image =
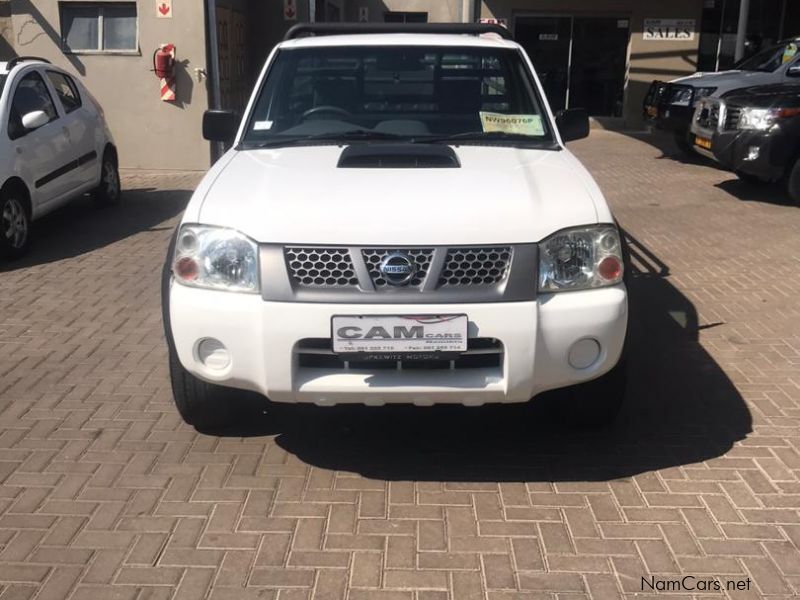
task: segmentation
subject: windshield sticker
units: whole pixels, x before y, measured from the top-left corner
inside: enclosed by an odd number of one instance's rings
[[[480,111],[480,116],[484,132],[498,132],[536,136],[542,136],[545,134],[543,125],[541,115],[513,115]]]
[[[270,130],[273,125],[273,121],[268,120],[264,121],[256,121],[253,126],[254,131],[259,131]]]
[[[786,46],[783,54],[782,61],[782,65],[788,62],[794,58],[798,51],[798,47],[796,43],[791,43]]]

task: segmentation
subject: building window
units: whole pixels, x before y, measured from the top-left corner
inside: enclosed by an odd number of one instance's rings
[[[128,52],[137,50],[137,14],[135,2],[59,2],[62,45],[66,52]]]
[[[424,12],[406,12],[388,11],[384,13],[384,21],[387,23],[427,23],[428,19],[428,13]]]

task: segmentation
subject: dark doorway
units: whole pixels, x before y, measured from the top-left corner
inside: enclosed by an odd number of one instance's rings
[[[541,81],[551,107],[555,111],[570,107],[586,108],[591,116],[622,116],[629,36],[629,20],[624,18],[555,16],[519,17],[515,25],[515,37],[530,56]]]
[[[553,111],[564,109],[567,105],[567,93],[569,86],[569,65],[572,23],[571,17],[533,17],[516,19],[515,36],[531,58]]]
[[[591,116],[622,116],[629,30],[629,23],[628,19],[606,18],[576,18],[573,24],[573,40],[569,100],[569,106],[586,108]]]
[[[388,11],[384,13],[384,21],[387,23],[427,23],[428,19],[428,12],[406,12]]]

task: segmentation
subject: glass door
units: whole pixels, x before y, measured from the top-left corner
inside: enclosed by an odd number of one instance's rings
[[[560,16],[546,17],[521,17],[516,19],[515,30],[515,38],[526,51],[533,62],[553,112],[566,108],[568,100],[570,55],[572,27],[572,18]]]
[[[629,33],[629,21],[625,18],[575,17],[573,27],[569,97],[569,107],[586,108],[591,116],[605,116],[622,117],[623,107]]]

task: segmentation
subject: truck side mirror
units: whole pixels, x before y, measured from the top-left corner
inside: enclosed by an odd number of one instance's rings
[[[204,139],[215,142],[221,142],[228,143],[232,142],[235,137],[238,126],[239,118],[235,111],[227,110],[206,110],[203,117],[202,131]]]
[[[556,115],[556,124],[563,142],[567,142],[582,139],[589,136],[590,128],[589,117],[586,109],[578,108],[560,110]]]

